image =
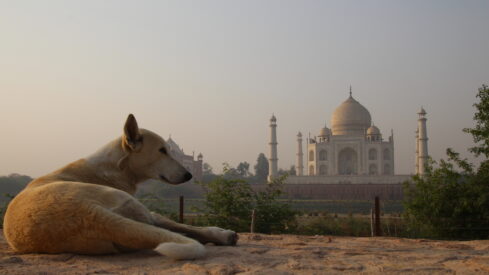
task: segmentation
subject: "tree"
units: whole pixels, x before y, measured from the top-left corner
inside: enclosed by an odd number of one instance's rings
[[[225,162],[221,165],[223,165],[223,174],[222,176],[227,179],[236,179],[240,178],[239,174],[236,168],[232,167],[229,163]]]
[[[213,169],[211,165],[207,163],[203,163],[202,170],[203,168],[202,178],[202,182],[210,182],[216,179],[217,175],[214,174]]]
[[[295,166],[296,165],[292,165],[289,170],[289,175],[294,176],[298,175],[297,174]]]
[[[264,183],[267,181],[267,177],[269,172],[269,164],[267,159],[263,153],[260,153],[258,156],[256,165],[254,166],[255,174],[256,181],[259,183]]]
[[[426,175],[413,177],[414,185],[405,184],[405,198],[404,202],[405,214],[410,228],[416,235],[420,234],[425,237],[466,239],[485,238],[489,237],[489,166],[487,158],[489,154],[489,91],[484,84],[478,94],[479,102],[473,105],[478,109],[474,117],[476,125],[473,129],[466,128],[464,131],[471,134],[477,144],[468,150],[478,156],[486,156],[477,170],[465,159],[461,159],[458,153],[449,148],[447,150],[447,160],[440,160],[438,166],[434,167],[436,163],[432,160],[427,166]]]
[[[472,106],[476,107],[477,111],[474,115],[474,121],[476,121],[476,125],[475,128],[467,128],[463,129],[463,131],[472,135],[475,144],[477,145],[469,149],[473,153],[477,156],[484,155],[487,159],[489,156],[489,90],[487,85],[482,85],[476,97],[480,99],[480,101]]]
[[[205,175],[214,175],[212,166],[210,164],[206,163],[204,163],[202,167],[203,171],[202,170],[204,176]]]
[[[246,162],[240,162],[237,167],[236,169],[239,176],[243,178],[247,178],[247,177],[251,176],[251,174],[249,170],[250,164],[245,161]]]
[[[296,170],[294,165],[292,165],[289,170],[285,170],[280,168],[278,172],[278,175],[281,176],[295,176],[296,174]]]

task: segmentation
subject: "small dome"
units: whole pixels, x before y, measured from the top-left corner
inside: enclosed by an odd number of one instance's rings
[[[372,126],[368,128],[367,133],[367,135],[379,135],[381,134],[379,128],[374,125],[372,125]]]
[[[298,132],[297,137],[300,138],[302,137],[302,133],[300,132]]]
[[[324,136],[328,136],[331,135],[331,130],[325,126],[325,127],[320,130],[320,134],[319,135],[320,137]]]
[[[276,122],[276,118],[273,113],[272,116],[270,120],[272,122]]]
[[[333,135],[364,135],[364,131],[371,126],[371,117],[369,111],[362,105],[357,101],[351,96],[339,106],[337,107],[332,116],[331,122]]]

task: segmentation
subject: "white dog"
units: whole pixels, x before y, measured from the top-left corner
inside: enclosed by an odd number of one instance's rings
[[[153,132],[143,129],[139,129],[135,118],[131,113],[125,123],[123,136],[111,142],[89,157],[74,162],[54,172],[34,180],[10,202],[4,220],[4,234],[9,244],[15,251],[29,253],[59,253],[102,254],[147,249],[153,249],[162,254],[175,259],[194,259],[205,255],[205,248],[201,243],[211,242],[220,245],[235,245],[238,237],[235,232],[214,227],[195,227],[174,222],[150,211],[132,196],[135,192],[138,183],[150,179],[156,179],[173,184],[179,184],[190,180],[192,176],[188,171],[169,155],[164,140]]]

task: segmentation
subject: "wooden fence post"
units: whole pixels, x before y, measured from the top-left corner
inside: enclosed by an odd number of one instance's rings
[[[371,237],[374,237],[375,236],[374,231],[374,220],[375,222],[374,215],[374,211],[371,207],[370,216],[371,216],[370,219],[371,217],[370,221]]]
[[[377,195],[375,198],[375,236],[381,236],[382,234],[380,224],[380,203],[379,198]]]
[[[179,199],[179,222],[182,223],[184,222],[184,196],[180,196]]]
[[[251,220],[250,234],[251,233],[253,234],[255,230],[255,225],[256,213],[254,208],[252,211]]]

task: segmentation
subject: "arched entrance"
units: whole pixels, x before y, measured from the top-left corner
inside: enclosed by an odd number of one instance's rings
[[[338,163],[338,170],[340,175],[356,175],[358,170],[357,167],[357,153],[351,148],[344,148],[346,149],[341,150],[339,154]]]

